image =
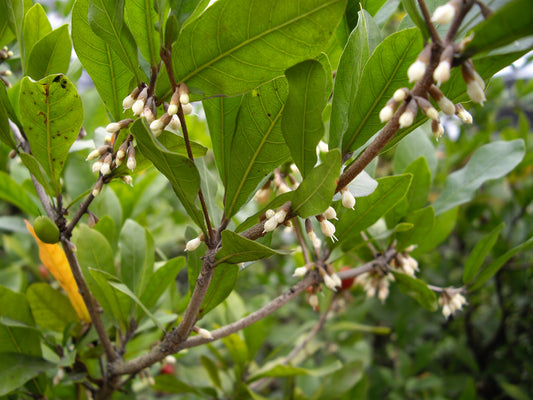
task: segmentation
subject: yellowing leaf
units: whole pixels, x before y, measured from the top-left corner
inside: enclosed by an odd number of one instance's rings
[[[37,237],[31,224],[25,219],[26,225],[28,230],[35,239],[39,247],[39,256],[42,262],[48,270],[60,284],[67,294],[73,307],[81,320],[87,323],[91,321],[88,311],[79,291],[65,254],[63,250],[58,243],[54,244],[47,244],[43,242]]]

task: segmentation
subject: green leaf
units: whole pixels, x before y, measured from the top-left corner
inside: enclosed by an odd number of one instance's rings
[[[130,31],[124,22],[124,0],[89,0],[89,9],[88,19],[90,27],[95,33],[109,45],[123,63],[133,74],[137,82],[144,80],[141,76],[137,56],[137,46],[133,37]]]
[[[1,352],[0,355],[0,396],[3,396],[23,386],[28,381],[45,372],[52,372],[57,369],[57,366],[44,360],[40,357],[36,357],[28,355]]]
[[[492,230],[489,234],[479,241],[476,244],[465,262],[463,277],[463,283],[466,285],[472,283],[485,259],[491,250],[493,248],[500,233],[505,224],[503,223]]]
[[[413,298],[425,308],[430,311],[436,311],[438,307],[437,302],[437,298],[434,292],[423,281],[400,272],[391,271],[401,292],[408,296]]]
[[[288,68],[304,60],[315,57],[326,45],[344,12],[346,0],[308,0],[304,2],[288,2],[284,0],[273,0],[266,2],[262,0],[219,0],[212,5],[196,19],[184,27],[177,41],[173,46],[173,63],[177,80],[186,82],[190,88],[199,88],[205,96],[216,94],[234,95],[244,93],[282,74]]]
[[[16,148],[16,143],[13,138],[9,124],[8,117],[8,113],[5,107],[3,102],[0,101],[0,140],[4,143],[10,148],[12,149]]]
[[[196,17],[200,13],[202,12],[209,3],[209,0],[170,0],[170,4],[172,12],[175,15],[178,22],[179,26],[183,26],[188,19]]]
[[[29,142],[32,153],[43,167],[47,174],[52,180],[53,185],[57,194],[61,193],[59,178],[65,165],[69,150],[78,135],[83,119],[83,110],[80,98],[73,84],[62,74],[47,77],[37,82],[33,82],[26,76],[22,82],[19,103],[19,109],[25,132]]]
[[[220,264],[216,267],[208,289],[199,312],[198,319],[206,315],[206,314],[217,306],[229,296],[235,286],[238,277],[239,269],[238,265],[223,263],[225,264]]]
[[[245,341],[237,334],[235,333],[221,339],[228,350],[234,363],[235,367],[235,377],[241,377],[245,369],[248,358],[248,350]]]
[[[235,132],[238,112],[242,101],[242,96],[234,97],[215,97],[202,101],[211,138],[216,165],[223,183],[226,184],[229,167],[229,163],[232,139]]]
[[[72,46],[69,33],[68,25],[63,25],[45,36],[34,45],[27,60],[28,65],[27,70],[27,74],[32,78],[36,80],[41,79],[51,74],[66,73],[69,66]]]
[[[153,321],[154,325],[158,327],[161,331],[165,332],[165,328],[163,326],[138,298],[125,284],[121,282],[116,278],[102,271],[98,271],[92,270],[91,273],[98,272],[104,274],[107,280],[107,283],[114,288],[125,294],[137,304],[149,318]]]
[[[30,216],[35,216],[39,215],[39,210],[38,208],[31,199],[25,190],[14,181],[6,172],[0,171],[0,199],[4,200],[11,203]]]
[[[160,47],[160,37],[155,27],[158,20],[158,16],[154,6],[154,2],[150,0],[129,0],[125,2],[125,8],[128,24],[139,49],[143,57],[148,61],[151,66],[157,66],[161,59],[159,53]]]
[[[7,24],[11,30],[12,33],[14,33],[21,50],[21,64],[24,65],[24,53],[23,30],[23,20],[25,8],[25,0],[0,0],[2,4],[2,9],[1,9],[3,17],[2,20],[7,20]]]
[[[9,22],[8,18],[2,18],[0,21],[0,46],[4,46],[12,42],[15,38],[15,34],[11,31]],[[0,15],[7,15],[8,11],[8,3],[4,0],[0,0]]]
[[[226,230],[222,232],[222,247],[216,254],[217,265],[222,263],[235,264],[243,262],[253,261],[269,257],[275,254],[284,254],[249,239],[247,239],[236,233]]]
[[[343,248],[350,245],[354,238],[359,238],[360,232],[373,224],[399,202],[406,194],[409,188],[412,177],[411,174],[404,174],[377,179],[378,183],[377,189],[371,195],[357,199],[354,210],[347,210],[340,214],[339,212],[339,220],[336,225],[336,235]]]
[[[246,202],[262,180],[273,170],[289,158],[289,150],[284,142],[281,130],[281,118],[287,93],[287,84],[284,78],[272,81],[249,93],[244,96],[239,112],[236,129],[231,146],[227,179],[226,184],[225,213],[228,218],[234,215]]]
[[[177,379],[174,375],[165,374],[161,374],[155,377],[155,384],[152,386],[153,390],[162,392],[167,393],[173,393],[177,394],[186,393],[192,393],[200,395],[199,391],[193,387]]]
[[[332,201],[336,186],[336,181],[339,175],[341,163],[341,156],[339,151],[335,149],[322,156],[322,163],[313,169],[295,191],[292,200],[292,211],[296,214],[303,218],[319,214],[326,210]]]
[[[53,289],[48,283],[35,283],[28,288],[26,295],[36,323],[45,329],[49,329],[58,332],[63,332],[68,324],[79,322],[79,319],[67,296],[58,291]]]
[[[502,255],[495,260],[487,267],[481,271],[477,278],[475,282],[470,289],[470,291],[474,291],[480,288],[500,270],[508,261],[518,253],[522,251],[533,247],[533,236],[525,242],[513,248]]]
[[[356,150],[367,142],[383,125],[378,117],[380,111],[398,88],[404,86],[409,86],[407,70],[417,57],[423,46],[422,37],[418,29],[413,28],[401,31],[389,36],[379,44],[366,64],[359,85],[356,96],[357,101],[350,102],[348,117],[348,125],[342,139],[342,147],[343,153]]]
[[[86,71],[90,76],[107,109],[115,121],[122,119],[123,113],[123,109],[122,104],[123,100],[131,91],[129,86],[134,77],[133,73],[126,67],[119,57],[104,40],[94,33],[90,27],[88,19],[88,14],[89,4],[88,0],[76,0],[72,12],[72,40],[77,55]]]
[[[342,368],[342,363],[338,360],[327,365],[316,369],[311,369],[291,366],[283,364],[281,360],[273,360],[262,367],[253,373],[248,378],[248,383],[264,377],[283,377],[301,375],[309,375],[317,378],[319,377],[326,376]]]
[[[150,278],[153,273],[154,255],[154,243],[153,238],[149,231],[133,220],[129,219],[124,223],[119,239],[119,244],[121,255],[121,261],[120,276],[122,280],[136,295],[140,297]]]
[[[414,225],[414,228],[404,232],[399,232],[396,236],[398,240],[397,246],[398,250],[403,250],[412,244],[417,244],[421,241],[424,240],[431,231],[433,227],[435,219],[435,214],[432,207],[430,206],[424,208],[415,210],[405,218],[404,222]]]
[[[110,279],[119,279],[102,270],[92,268],[88,268],[88,272],[92,278],[92,279],[99,287],[99,292],[103,297],[97,298],[97,299],[107,313],[114,316],[119,321],[121,329],[125,329],[129,325],[130,317],[130,311],[132,307],[131,298],[127,294],[111,285]],[[100,299],[104,299],[109,308],[106,310],[100,300]],[[91,287],[91,291],[96,295],[93,291]]]
[[[290,150],[294,162],[304,177],[312,170],[317,161],[316,147],[324,134],[324,124],[322,118],[322,113],[327,102],[326,91],[327,79],[325,71],[321,63],[315,60],[307,60],[292,67],[284,72],[289,84],[289,92],[282,117],[282,132],[286,143]]]
[[[45,36],[52,31],[51,25],[42,6],[37,3],[32,6],[26,13],[24,17],[23,30],[23,36],[26,59],[26,69],[28,69],[28,59],[34,45]]]
[[[401,0],[401,3],[411,19],[422,33],[426,42],[429,38],[429,34],[428,29],[424,20],[421,14],[418,9],[418,5],[416,0]]]
[[[185,257],[176,257],[168,261],[151,275],[145,289],[140,296],[140,300],[148,309],[152,309],[154,307],[161,296],[168,287],[175,282],[176,277],[179,272],[185,265]]]
[[[4,115],[0,118],[4,118],[5,115],[4,110],[7,112],[7,117],[22,131],[23,127],[19,120],[9,97],[5,83],[0,79],[0,115]],[[5,142],[8,146],[12,148],[16,147],[16,144],[11,134],[11,130],[7,131],[8,125],[4,126],[2,121],[0,135],[0,139]]]
[[[533,3],[529,0],[515,0],[510,2],[492,14],[488,18],[477,25],[473,30],[474,38],[466,47],[463,55],[468,58],[477,53],[488,51],[502,47],[522,38],[533,34]]]
[[[20,152],[19,156],[22,162],[28,170],[34,177],[44,188],[50,196],[54,196],[55,190],[51,180],[47,175],[42,166],[37,159],[30,154]]]
[[[485,181],[499,178],[506,175],[518,165],[525,155],[525,148],[523,139],[518,139],[511,141],[495,141],[480,147],[472,156],[467,165],[461,169],[450,174],[446,180],[443,190],[433,205],[436,215],[438,215],[459,205],[470,201],[474,196],[476,191]]]
[[[41,356],[40,337],[38,331],[27,327],[33,327],[35,323],[28,303],[26,297],[22,294],[14,292],[4,286],[0,286],[0,316],[3,320],[8,319],[21,324],[12,324],[0,323],[0,353],[14,352],[28,354],[34,356]]]
[[[427,160],[425,157],[421,156],[411,163],[404,171],[404,173],[410,173],[414,176],[412,182],[406,197],[408,204],[408,211],[412,211],[417,210],[423,207],[427,204],[431,185],[431,172],[429,168]]]
[[[454,228],[457,220],[458,207],[449,210],[436,216],[432,229],[423,240],[419,242],[417,247],[412,254],[415,258],[422,254],[434,249],[448,237]]]
[[[215,363],[209,358],[205,356],[201,356],[200,360],[203,367],[208,373],[211,380],[216,387],[221,388],[221,380],[219,374],[219,369]]]
[[[348,116],[350,103],[355,101],[360,79],[365,65],[375,48],[381,40],[381,30],[370,14],[363,10],[358,13],[358,18],[357,27],[352,32],[349,37],[339,62],[334,88],[334,93],[332,101],[332,111],[330,121],[329,143],[330,148],[339,146],[343,135],[347,128],[348,124]]]
[[[132,126],[131,131],[137,140],[137,144],[144,156],[151,160],[156,168],[168,178],[175,192],[188,214],[201,229],[205,232],[205,227],[202,212],[193,204],[200,188],[200,177],[197,169],[192,161],[186,157],[169,151],[162,146],[155,138],[142,119],[137,119]]]

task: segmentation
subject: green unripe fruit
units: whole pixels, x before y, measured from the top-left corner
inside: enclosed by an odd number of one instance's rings
[[[60,232],[57,226],[49,217],[45,216],[40,216],[35,219],[33,226],[35,233],[40,240],[45,243],[52,244],[57,243],[60,238]]]

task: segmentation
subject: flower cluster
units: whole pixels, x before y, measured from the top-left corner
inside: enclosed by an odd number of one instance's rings
[[[270,209],[265,212],[264,216],[265,220],[263,228],[263,233],[271,232],[279,225],[284,223],[290,209],[291,202],[288,202],[285,204],[276,211]]]
[[[457,311],[462,310],[462,307],[467,303],[466,299],[460,292],[460,291],[454,288],[449,288],[442,291],[438,301],[439,304],[442,308],[442,312],[445,318],[448,318],[452,315]]]
[[[419,271],[418,262],[406,252],[398,253],[392,259],[389,264],[393,269],[406,274],[412,277],[415,277],[415,273]]]
[[[389,294],[389,290],[390,282],[394,281],[394,276],[390,273],[388,274],[379,269],[375,269],[375,270],[361,274],[356,278],[355,283],[362,286],[368,298],[369,297],[377,297],[380,301],[384,303],[387,298]]]
[[[472,123],[472,117],[460,104],[456,105],[444,95],[438,86],[450,79],[454,57],[460,55],[470,39],[468,38],[459,43],[446,43],[441,53],[438,64],[434,70],[432,77],[436,85],[432,85],[428,91],[423,96],[415,96],[406,88],[398,89],[380,112],[379,116],[383,123],[391,120],[398,107],[402,102],[406,104],[398,120],[400,128],[405,128],[412,125],[419,109],[431,120],[431,125],[434,136],[438,139],[444,132],[438,113],[429,100],[430,96],[446,115],[456,115],[467,123]],[[467,87],[467,93],[473,102],[483,104],[486,99],[484,91],[485,87],[485,82],[475,70],[472,60],[468,59],[461,64],[462,75]],[[409,68],[407,73],[410,82],[416,82],[422,79],[426,74],[433,48],[433,44],[427,44],[415,61]],[[437,7],[432,17],[432,21],[439,24],[449,24],[458,15],[458,11],[462,4],[462,0],[451,0],[445,5]]]

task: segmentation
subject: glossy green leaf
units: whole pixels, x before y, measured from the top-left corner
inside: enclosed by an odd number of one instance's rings
[[[463,276],[463,283],[466,285],[472,283],[485,259],[494,246],[500,233],[504,226],[503,222],[495,228],[487,235],[477,242],[465,262]]]
[[[348,117],[348,125],[342,139],[342,145],[343,153],[356,150],[367,142],[383,125],[378,117],[380,111],[398,88],[404,86],[409,86],[407,74],[407,69],[416,59],[423,46],[422,37],[418,29],[412,29],[404,30],[391,35],[378,45],[365,66],[356,95],[356,101],[350,102]]]
[[[133,73],[126,67],[119,57],[104,40],[94,33],[90,27],[88,19],[88,13],[89,5],[88,0],[76,0],[72,12],[72,39],[75,51],[83,66],[91,78],[107,109],[115,121],[122,119],[123,113],[122,101],[130,92],[130,84],[134,77]]]
[[[190,17],[192,19],[201,13],[209,3],[209,0],[170,0],[170,4],[172,12],[176,17],[178,23],[180,27],[184,25]]]
[[[46,283],[34,283],[27,290],[26,295],[36,323],[43,328],[52,330],[58,332],[63,332],[68,324],[79,322],[79,319],[67,296],[56,290]]]
[[[39,215],[39,210],[38,208],[31,199],[25,190],[14,181],[7,173],[0,171],[0,199],[11,203],[27,214],[33,216]]]
[[[319,214],[326,210],[331,203],[336,187],[336,180],[338,179],[341,165],[341,158],[340,151],[335,149],[322,156],[322,163],[313,169],[298,187],[294,193],[292,200],[292,211],[296,214],[303,218]]]
[[[375,48],[381,40],[381,33],[380,29],[372,17],[365,11],[360,11],[358,15],[357,27],[352,32],[349,37],[339,62],[335,81],[330,122],[329,142],[330,148],[339,146],[343,135],[348,126],[348,117],[350,102],[355,101],[360,79],[365,65]]]
[[[533,236],[525,242],[513,248],[502,255],[492,262],[488,267],[484,268],[478,276],[474,283],[470,289],[470,291],[474,291],[480,288],[500,270],[508,261],[518,253],[525,250],[529,249],[533,247]]]
[[[0,46],[4,46],[8,44],[14,40],[15,36],[14,32],[10,28],[10,26],[8,18],[2,18],[0,21]],[[0,15],[7,15],[8,11],[7,6],[8,8],[8,3],[4,0],[0,0]]]
[[[62,73],[66,73],[69,66],[72,46],[69,33],[68,25],[64,25],[49,33],[40,40],[35,43],[27,60],[28,65],[27,70],[27,74],[33,79],[38,80],[52,74]]]
[[[24,53],[23,30],[23,22],[25,7],[25,0],[0,0],[2,3],[2,20],[7,20],[7,24],[12,32],[15,36],[21,48],[21,61],[24,66]]]
[[[107,43],[120,59],[133,74],[138,83],[142,80],[137,57],[137,46],[131,33],[124,21],[124,0],[89,0],[89,9],[88,19],[90,27],[97,35]]]
[[[157,303],[157,302],[166,289],[174,283],[177,275],[181,269],[185,266],[185,257],[176,257],[168,261],[151,275],[145,288],[140,297],[140,301],[149,309],[153,308]]]
[[[107,278],[107,283],[115,289],[121,292],[126,295],[138,305],[143,311],[161,331],[165,332],[165,328],[163,326],[138,298],[125,284],[121,282],[116,278],[102,271],[91,270],[91,274],[97,272],[102,274]]]
[[[324,124],[322,118],[322,113],[326,104],[326,89],[327,79],[325,71],[320,62],[313,60],[307,60],[292,67],[285,71],[289,86],[289,92],[286,102],[281,124],[283,135],[293,159],[303,176],[306,176],[315,165],[317,161],[316,147],[324,134]]]
[[[0,114],[3,113],[2,109],[2,105],[9,119],[18,126],[20,130],[24,129],[14,109],[9,96],[7,90],[5,83],[0,79]],[[11,142],[6,144],[11,147],[16,147],[10,145],[15,142],[9,132],[9,138],[5,138],[3,136],[5,132],[3,129],[0,133],[1,135],[0,140],[4,141],[6,139]],[[1,124],[0,127],[4,128]]]
[[[429,34],[428,29],[424,20],[419,10],[417,0],[401,0],[401,3],[411,19],[418,28],[422,33],[424,35],[424,39],[427,40],[429,39]]]
[[[99,232],[84,225],[82,225],[74,231],[73,242],[76,246],[77,250],[76,254],[83,274],[86,280],[90,290],[106,313],[121,316],[118,307],[114,302],[115,300],[110,294],[105,292],[104,290],[89,272],[89,268],[96,268],[107,272],[116,275],[113,256],[113,251],[107,239]]]
[[[412,177],[410,174],[405,174],[377,179],[378,183],[377,189],[371,195],[357,199],[354,210],[345,210],[341,215],[339,212],[339,220],[336,224],[336,235],[343,248],[350,245],[352,240],[359,237],[361,231],[374,224],[377,220],[383,216],[403,198],[408,191]]]
[[[230,354],[234,364],[235,368],[235,376],[241,376],[244,372],[246,365],[248,357],[248,350],[245,341],[236,333],[235,333],[225,337],[221,339],[228,350]]]
[[[80,98],[73,84],[62,74],[47,77],[37,82],[32,82],[29,78],[25,77],[22,82],[19,103],[19,109],[25,132],[29,142],[32,153],[42,166],[47,174],[52,180],[56,193],[61,193],[59,178],[67,160],[68,152],[79,132],[83,119],[83,110]]]
[[[419,242],[417,247],[411,254],[416,258],[420,255],[430,251],[446,240],[453,230],[457,221],[458,207],[457,207],[440,214],[435,217],[435,221],[432,229],[423,240]]]
[[[284,142],[281,130],[281,118],[287,93],[287,82],[282,78],[268,83],[244,96],[239,112],[236,129],[231,146],[226,187],[225,210],[226,217],[231,217],[242,207],[263,179],[277,167],[289,158],[289,150]]]
[[[168,393],[182,394],[183,393],[191,393],[195,394],[200,395],[199,391],[192,386],[177,379],[174,375],[166,374],[161,374],[155,377],[155,384],[152,386],[153,390]]]
[[[390,272],[394,275],[395,281],[401,292],[408,296],[413,298],[426,309],[430,311],[436,311],[438,307],[437,302],[437,298],[435,294],[427,285],[424,281],[423,281],[400,272],[392,271]]]
[[[30,380],[45,372],[52,372],[58,369],[56,365],[48,362],[41,358],[23,354],[2,352],[0,355],[0,396],[4,396],[22,386]]]
[[[480,147],[472,156],[466,166],[461,169],[450,174],[446,180],[444,187],[440,195],[435,202],[433,206],[437,215],[471,200],[474,196],[476,191],[485,181],[499,178],[506,175],[518,165],[525,155],[525,149],[523,140],[518,139],[511,141],[495,141]]]
[[[132,299],[127,294],[111,285],[110,280],[115,279],[118,281],[118,278],[102,270],[92,268],[88,268],[88,272],[92,278],[92,279],[99,287],[99,291],[101,298],[97,297],[97,299],[104,309],[104,311],[110,315],[113,315],[120,323],[121,328],[124,329],[129,325],[130,317],[130,313],[132,306]],[[100,301],[104,299],[109,308],[107,310]]]
[[[137,141],[137,145],[144,156],[151,160],[156,168],[168,178],[175,192],[188,214],[198,226],[205,230],[203,215],[200,211],[194,204],[196,198],[200,187],[200,179],[198,171],[192,161],[186,157],[176,153],[171,152],[166,149],[158,142],[142,120],[138,118],[132,126],[131,130]]]
[[[338,360],[328,365],[315,369],[311,369],[291,366],[283,364],[280,360],[275,360],[265,364],[263,367],[256,371],[248,377],[248,383],[264,377],[282,377],[300,375],[308,375],[316,377],[326,376],[338,370],[342,367],[342,363]]]
[[[408,201],[408,211],[413,211],[424,207],[427,203],[431,185],[431,173],[426,158],[422,156],[413,161],[404,171],[404,173],[411,173],[413,177],[410,188],[405,199]]]
[[[217,265],[222,263],[235,264],[243,262],[253,261],[269,257],[275,254],[283,254],[254,241],[245,238],[233,232],[227,230],[222,232],[222,247],[216,254]]]
[[[284,0],[274,0],[266,2],[262,0],[219,0],[212,5],[195,20],[185,26],[173,48],[173,63],[177,80],[186,82],[190,88],[199,88],[205,96],[216,94],[234,95],[244,93],[282,74],[288,68],[304,60],[315,57],[321,51],[338,24],[345,8],[346,0],[308,0],[304,2],[288,2]]]
[[[128,25],[139,49],[143,57],[148,61],[150,65],[155,66],[160,62],[160,38],[155,26],[158,21],[158,16],[154,6],[154,2],[150,0],[129,0],[125,2],[125,9]]]
[[[207,372],[212,382],[216,387],[221,388],[221,381],[219,373],[219,369],[217,365],[210,358],[205,356],[201,356],[200,360],[203,367]]]
[[[533,3],[529,0],[513,0],[495,12],[488,18],[477,25],[473,30],[474,38],[467,46],[465,50],[465,57],[470,57],[476,53],[488,51],[502,47],[511,43],[517,40],[533,34]]]
[[[14,141],[8,119],[8,113],[3,103],[4,102],[0,102],[0,140],[4,143],[10,148],[16,148],[16,142]]]
[[[121,261],[120,276],[122,281],[128,287],[138,296],[141,295],[150,278],[153,273],[154,255],[154,243],[153,238],[149,231],[133,220],[129,219],[124,224],[119,239],[119,245],[121,256]]]
[[[28,67],[28,58],[34,45],[45,36],[52,31],[51,25],[42,6],[37,3],[32,6],[26,13],[24,17],[23,32],[23,36],[26,59],[26,70]]]
[[[44,170],[42,166],[37,159],[30,154],[20,152],[19,156],[22,162],[28,170],[33,176],[44,188],[47,193],[51,196],[55,195],[55,190],[52,181]]]
[[[227,298],[235,286],[238,278],[239,268],[237,265],[224,263],[225,264],[220,264],[215,268],[212,279],[199,311],[199,318],[204,316]]]
[[[202,101],[210,134],[215,160],[219,174],[224,184],[226,183],[226,175],[228,174],[231,145],[234,133],[236,128],[237,116],[242,100],[242,96],[234,97],[216,97]]]
[[[35,323],[32,313],[26,298],[23,294],[14,292],[4,286],[0,286],[0,318],[15,321],[20,324],[12,324],[0,323],[0,353],[15,352],[37,356],[41,356],[40,339],[39,332],[33,329],[27,329],[33,327]]]
[[[435,219],[435,215],[433,207],[429,206],[424,208],[418,209],[410,213],[404,220],[404,222],[414,225],[413,229],[408,230],[404,232],[400,232],[396,235],[398,242],[397,246],[398,250],[402,250],[410,245],[415,244],[425,239],[431,230],[432,230]]]

